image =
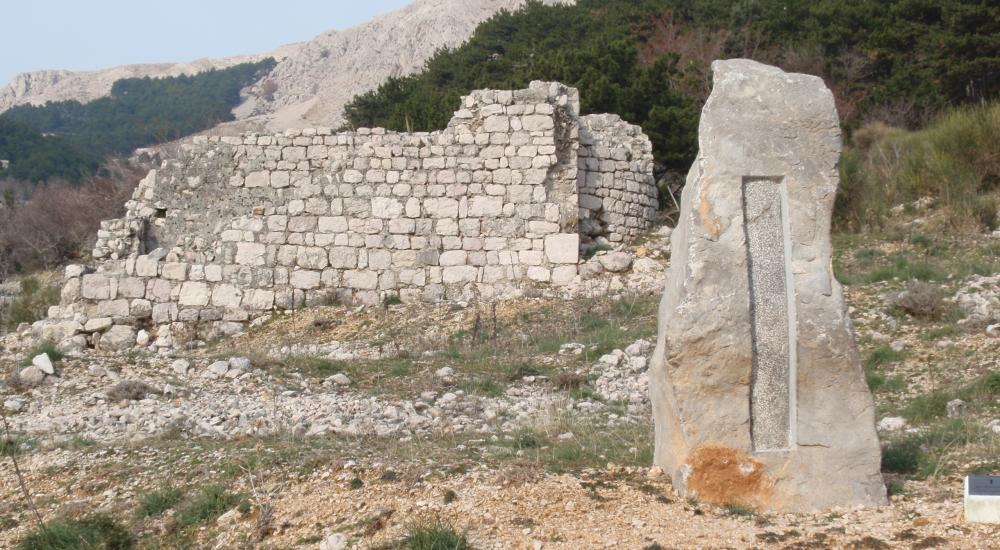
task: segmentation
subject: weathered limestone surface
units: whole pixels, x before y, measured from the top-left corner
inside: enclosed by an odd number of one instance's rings
[[[680,222],[672,237],[672,261],[659,316],[658,343],[651,367],[651,389],[656,425],[655,463],[671,474],[679,493],[719,504],[736,503],[767,509],[797,511],[844,505],[881,505],[887,501],[880,469],[880,448],[875,429],[873,400],[865,382],[841,287],[832,275],[829,227],[838,178],[837,166],[841,149],[839,122],[832,95],[818,77],[789,73],[745,59],[714,62],[714,89],[703,111],[699,134],[700,151],[682,195]]]

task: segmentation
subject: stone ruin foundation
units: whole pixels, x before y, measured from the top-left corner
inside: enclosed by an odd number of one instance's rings
[[[841,287],[832,274],[830,224],[838,179],[841,133],[832,94],[818,77],[789,73],[745,59],[714,62],[714,89],[704,108],[699,128],[699,153],[682,194],[679,225],[673,233],[671,263],[659,315],[658,344],[650,365],[651,391],[655,424],[655,463],[672,476],[677,492],[719,505],[732,504],[783,511],[803,511],[850,505],[882,505],[887,499],[880,471],[880,448],[876,433],[874,403],[864,377]]]
[[[330,301],[376,304],[393,295],[404,301],[491,300],[533,284],[565,285],[577,279],[581,248],[596,243],[625,243],[652,224],[657,208],[651,143],[641,130],[613,115],[580,116],[578,91],[555,83],[533,82],[528,89],[512,91],[476,91],[465,97],[446,130],[428,133],[397,133],[373,128],[338,134],[328,129],[294,130],[282,134],[195,138],[141,181],[122,219],[103,221],[93,253],[97,268],[68,267],[61,303],[35,331],[40,338],[77,346],[122,349],[138,344],[167,348],[195,339],[208,339],[239,332],[250,319],[277,310],[293,310]]]

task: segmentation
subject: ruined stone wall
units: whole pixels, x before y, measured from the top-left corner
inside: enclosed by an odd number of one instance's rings
[[[605,114],[581,117],[579,160],[579,194],[581,233],[585,240],[604,238],[612,244],[630,240],[649,227],[650,222],[655,219],[658,210],[657,191],[652,168],[653,164],[652,144],[639,127],[626,123],[616,115]]]
[[[644,208],[653,190],[649,141],[638,129],[615,118],[579,117],[578,91],[555,83],[536,82],[523,91],[472,91],[445,130],[431,133],[396,133],[374,128],[339,134],[326,129],[291,131],[281,134],[197,139],[141,181],[123,219],[103,222],[93,256],[103,262],[95,272],[74,269],[64,289],[62,314],[112,320],[114,324],[159,326],[177,323],[196,326],[202,338],[239,330],[244,322],[265,311],[294,309],[334,299],[374,304],[394,295],[403,300],[491,299],[530,283],[566,284],[576,279],[581,240],[580,214],[601,221],[591,227],[615,241],[625,240],[653,218]],[[580,203],[583,196],[601,198],[601,206]],[[589,174],[586,196],[580,193],[582,173]],[[581,131],[584,127],[588,137],[581,149]]]

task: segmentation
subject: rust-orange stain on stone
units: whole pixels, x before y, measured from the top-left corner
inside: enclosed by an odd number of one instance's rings
[[[743,451],[720,445],[707,444],[698,447],[690,454],[687,461],[690,471],[686,484],[689,493],[701,501],[716,505],[740,505],[755,508],[765,508],[772,498],[774,481],[764,474],[765,466]]]
[[[717,239],[721,233],[721,223],[719,218],[712,215],[712,206],[708,196],[708,179],[702,178],[700,184],[701,194],[700,192],[699,214],[703,226],[713,240]]]

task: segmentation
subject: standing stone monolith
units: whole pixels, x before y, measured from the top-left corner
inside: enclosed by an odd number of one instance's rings
[[[771,510],[802,511],[849,505],[882,505],[887,499],[880,471],[880,447],[875,429],[873,399],[865,381],[841,287],[832,275],[830,225],[837,185],[841,140],[839,121],[831,92],[819,77],[788,73],[756,62],[740,59],[713,62],[714,88],[703,110],[699,131],[699,155],[689,174],[680,207],[680,221],[672,237],[672,261],[659,314],[658,342],[651,366],[651,394],[656,428],[655,463],[672,476],[675,488],[682,495],[717,504],[736,504]]]

